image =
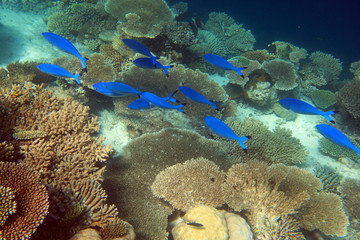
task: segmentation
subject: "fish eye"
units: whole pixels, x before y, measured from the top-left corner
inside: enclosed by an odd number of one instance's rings
[[[209,179],[213,182],[215,182],[215,178],[211,178]]]

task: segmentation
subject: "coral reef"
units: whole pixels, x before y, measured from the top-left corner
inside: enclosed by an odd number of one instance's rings
[[[1,226],[2,238],[7,239],[28,239],[35,231],[37,227],[41,224],[48,213],[49,204],[47,191],[45,187],[40,181],[37,173],[33,171],[27,166],[20,164],[0,162],[0,186],[7,188],[10,188],[14,195],[14,200],[16,203],[16,209],[15,213],[12,213]]]
[[[287,121],[294,121],[296,119],[297,115],[297,114],[290,110],[288,110],[283,107],[278,103],[275,103],[273,106],[274,113],[279,117],[285,119]]]
[[[359,118],[360,116],[360,80],[353,80],[341,88],[336,94],[337,99],[338,101],[341,105],[351,116],[355,118]]]
[[[293,45],[293,44],[286,42],[280,41],[276,41],[268,45],[269,51],[270,52],[276,56],[276,58],[279,58],[285,60],[290,61],[296,65],[299,65],[301,60],[305,59],[308,55],[306,50],[302,48]]]
[[[248,51],[243,54],[243,56],[247,57],[248,59],[257,61],[261,64],[266,61],[269,61],[275,58],[276,56],[274,54],[270,54],[267,50],[263,49],[265,50],[258,50]]]
[[[359,196],[360,192],[360,181],[356,179],[346,178],[341,182],[341,184],[340,191],[342,195],[344,204],[344,207],[349,217],[350,222],[352,227],[358,230],[360,227],[360,200]]]
[[[335,93],[332,92],[328,90],[324,90],[314,89],[315,90],[311,91],[311,98],[312,100],[316,106],[322,109],[327,109],[335,105],[337,102]]]
[[[179,46],[186,47],[191,45],[195,43],[196,39],[196,37],[190,26],[190,24],[185,22],[174,22],[167,25],[164,30],[164,34],[165,34],[172,44]]]
[[[182,65],[177,65],[169,70],[169,77],[165,77],[164,71],[158,70],[154,70],[144,69],[133,66],[128,70],[122,73],[122,82],[128,84],[137,89],[141,89],[144,91],[148,91],[163,97],[168,96],[180,86],[184,85],[190,87],[199,92],[212,101],[217,102],[221,102],[219,105],[220,111],[216,111],[213,107],[198,103],[192,102],[182,108],[186,114],[178,112],[156,108],[146,111],[138,111],[127,109],[127,105],[137,97],[132,96],[114,100],[116,114],[129,126],[140,132],[151,132],[158,131],[165,127],[178,127],[182,128],[193,129],[204,135],[208,135],[208,130],[203,127],[203,118],[210,115],[220,118],[223,112],[229,115],[234,115],[227,110],[233,109],[232,105],[234,102],[229,100],[225,90],[217,83],[208,79],[208,75],[197,70],[196,71],[186,68]],[[185,103],[189,101],[181,93],[177,93],[174,97],[180,101],[180,103]],[[164,59],[160,59],[162,62]]]
[[[244,122],[240,121],[242,120],[227,119],[226,124],[239,136],[251,136],[251,139],[247,143],[247,154],[240,148],[238,143],[227,141],[225,145],[228,147],[230,153],[236,162],[243,157],[248,159],[257,158],[270,163],[298,164],[305,161],[308,153],[304,146],[300,142],[297,138],[292,137],[291,130],[277,127],[272,131],[264,124],[258,120],[246,118]]]
[[[168,222],[168,217],[173,211],[172,207],[167,203],[155,197],[150,190],[150,186],[154,182],[156,175],[169,166],[194,158],[203,157],[212,161],[225,170],[230,167],[230,160],[226,152],[221,150],[221,144],[216,141],[207,139],[192,131],[176,129],[164,129],[159,132],[146,134],[136,138],[125,147],[123,156],[119,159],[113,161],[105,174],[104,187],[108,190],[110,202],[115,202],[118,208],[120,216],[124,218],[132,224],[136,230],[137,238],[142,239],[165,239]]]
[[[171,204],[173,208],[181,210],[185,212],[198,205],[205,205],[215,207],[220,207],[224,204],[221,189],[221,185],[225,178],[225,173],[223,173],[215,163],[203,158],[199,158],[195,159],[192,159],[185,162],[176,164],[160,172],[156,177],[151,187],[152,192],[157,198],[162,198]]]
[[[326,83],[328,84],[337,80],[342,70],[342,64],[339,59],[334,58],[331,54],[324,53],[319,51],[312,53],[309,58],[310,58],[311,62],[310,69],[305,69],[305,71],[309,71],[316,75],[315,76],[325,79]]]
[[[321,180],[323,184],[323,189],[325,192],[329,192],[334,193],[340,195],[339,189],[343,176],[336,172],[336,170],[330,167],[325,165],[326,166],[320,166],[315,168],[315,176]]]
[[[16,203],[14,199],[15,197],[15,195],[11,188],[2,186],[0,184],[0,227],[4,225],[5,222],[9,216],[16,212]],[[0,235],[1,237],[1,233],[0,231]]]
[[[208,206],[201,205],[194,208],[189,209],[186,213],[182,218],[182,222],[176,225],[171,231],[173,235],[175,240],[228,240],[229,238],[228,230],[226,220],[223,214],[219,211],[212,207]],[[194,227],[187,224],[196,223],[203,225],[200,227]]]
[[[120,25],[121,30],[125,32],[128,35],[134,37],[139,37],[154,38],[161,33],[162,30],[165,25],[173,21],[174,17],[173,14],[164,0],[156,0],[152,1],[140,0],[107,0],[105,4],[105,11],[113,17],[118,20],[122,22]]]
[[[293,89],[298,86],[297,81],[297,77],[294,65],[290,62],[280,59],[272,59],[274,60],[267,61],[262,64],[262,69],[263,69],[271,76],[272,80],[275,84],[274,87],[279,90],[281,90],[288,91]]]

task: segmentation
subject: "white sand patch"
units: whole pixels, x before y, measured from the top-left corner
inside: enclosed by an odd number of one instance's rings
[[[215,75],[209,75],[209,79],[214,81],[218,83],[219,83],[220,86],[224,86],[228,84],[229,82],[229,78],[227,76],[223,76],[218,74],[213,74]]]
[[[105,110],[100,113],[99,120],[101,126],[101,130],[100,133],[106,138],[104,142],[105,146],[106,145],[110,144],[114,149],[115,150],[115,154],[121,154],[125,145],[131,140],[128,134],[127,130],[126,125],[119,121],[119,120],[115,113],[111,112],[107,110]]]
[[[43,16],[37,14],[25,12],[15,12],[8,9],[0,8],[0,48],[1,52],[0,57],[0,67],[3,67],[12,62],[19,60],[22,62],[27,61],[33,61],[47,63],[52,63],[54,59],[65,55],[70,56],[70,55],[59,50],[45,40],[41,33],[48,31],[47,26],[43,20]],[[81,53],[85,47],[76,44],[74,44]]]

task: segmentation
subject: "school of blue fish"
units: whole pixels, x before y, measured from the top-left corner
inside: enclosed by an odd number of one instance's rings
[[[180,103],[174,98],[173,97],[178,90],[187,98],[195,102],[208,105],[218,110],[217,103],[209,100],[199,92],[187,86],[179,86],[177,90],[167,97],[161,97],[149,92],[144,91],[142,92],[126,84],[118,82],[99,82],[92,85],[92,88],[99,93],[109,97],[121,97],[129,95],[135,95],[140,98],[130,103],[127,107],[133,110],[146,110],[155,107],[167,109],[174,109],[184,113],[183,108],[187,103]],[[152,54],[146,46],[135,40],[131,39],[123,39],[123,43],[132,50],[145,56],[144,58],[138,58],[133,61],[134,65],[146,69],[162,69],[167,77],[169,76],[169,70],[172,66],[164,66],[157,61],[158,57]],[[336,113],[335,111],[324,112],[309,104],[301,100],[292,98],[279,99],[279,104],[283,107],[296,113],[322,116],[335,125],[335,121],[330,116]],[[221,120],[212,116],[208,116],[204,118],[205,125],[215,134],[227,139],[238,141],[242,149],[246,152],[247,148],[244,142],[250,139],[252,136],[237,136],[230,127]],[[345,147],[354,151],[360,156],[360,148],[358,148],[350,141],[348,137],[336,128],[330,125],[325,124],[315,125],[318,130],[324,137],[341,146]],[[49,32],[42,33],[46,40],[59,49],[78,58],[81,62],[83,71],[87,71],[86,64],[87,59],[83,57],[71,42],[64,38],[56,34]],[[73,78],[81,86],[80,77],[82,73],[73,74],[61,67],[53,64],[41,64],[37,66],[40,71],[56,77]],[[207,62],[215,66],[224,70],[231,70],[236,71],[241,77],[245,77],[241,71],[245,69],[244,67],[235,67],[225,59],[215,54],[207,54],[203,56]],[[178,106],[171,103],[179,103]]]

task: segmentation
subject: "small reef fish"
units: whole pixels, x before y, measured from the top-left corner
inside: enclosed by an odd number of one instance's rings
[[[51,32],[43,32],[42,34],[45,38],[48,41],[56,47],[61,50],[68,53],[73,55],[77,57],[81,62],[83,69],[87,70],[85,62],[89,59],[82,57],[78,50],[77,50],[71,42],[64,38],[58,35]]]
[[[320,125],[316,125],[316,127],[323,136],[335,143],[339,145],[350,149],[354,151],[360,156],[360,148],[356,147],[347,137],[346,135],[341,132],[341,131],[330,125],[324,124],[318,124]]]
[[[324,117],[329,121],[333,123],[335,123],[335,122],[329,115],[335,114],[335,112],[334,111],[324,112],[309,104],[301,100],[296,99],[292,98],[285,98],[283,99],[278,101],[281,106],[296,113],[312,115],[320,115]]]
[[[236,67],[234,66],[229,62],[225,59],[217,55],[213,54],[208,54],[204,55],[204,57],[207,61],[208,62],[216,66],[225,70],[233,70],[237,72],[240,76],[244,78],[244,76],[242,72],[240,71],[246,69],[243,67]]]
[[[147,56],[153,60],[153,64],[155,65],[155,60],[158,59],[156,56],[152,55],[152,54],[148,49],[148,48],[139,42],[135,40],[131,39],[122,39],[122,40],[126,46],[127,46],[134,51],[142,54],[146,56]]]
[[[57,65],[53,64],[41,64],[37,66],[38,69],[43,72],[53,76],[58,77],[74,78],[79,85],[81,85],[81,83],[79,79],[80,75],[81,74],[77,74],[75,75],[71,73],[67,70]]]
[[[245,146],[244,142],[252,137],[248,136],[239,137],[233,132],[231,128],[224,123],[224,122],[217,118],[210,116],[204,118],[206,124],[211,131],[220,136],[231,140],[235,140],[239,142],[241,144],[240,145],[245,152],[247,152],[246,146]]]
[[[166,66],[164,66],[159,62],[156,60],[149,58],[139,58],[133,61],[133,62],[136,66],[147,69],[163,69],[167,77],[169,77],[168,70],[169,69],[173,66],[170,65]]]
[[[149,109],[155,107],[155,105],[151,104],[152,103],[143,98],[141,98],[132,102],[127,106],[129,109],[136,110],[144,110]],[[178,91],[175,91],[168,97],[161,98],[164,99],[162,100],[174,102],[178,102],[177,100],[173,98],[173,95]]]
[[[140,96],[141,92],[130,86],[124,83],[118,82],[99,82],[92,85],[92,88],[96,91],[104,95],[111,97],[120,97],[133,94]]]
[[[194,228],[201,229],[205,229],[204,225],[200,223],[194,222],[187,222],[186,224]]]
[[[185,86],[181,86],[177,88],[188,98],[199,103],[207,104],[212,106],[213,108],[217,110],[218,109],[216,105],[217,104],[208,100],[208,99],[198,92],[189,87]]]
[[[174,109],[184,113],[184,111],[180,108],[186,105],[185,104],[181,104],[176,106],[169,103],[168,103],[166,99],[170,100],[170,101],[172,100],[172,96],[175,92],[170,95],[170,97],[164,99],[164,98],[155,95],[155,94],[148,92],[142,92],[141,95],[141,97],[148,101],[149,103],[161,108]]]

